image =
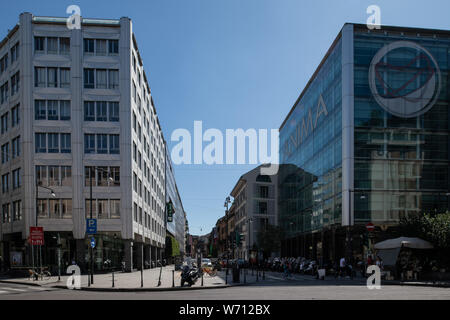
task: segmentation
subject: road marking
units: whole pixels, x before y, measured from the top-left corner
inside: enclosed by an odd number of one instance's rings
[[[26,290],[14,288],[6,287],[2,287],[2,289],[10,290],[14,291],[25,292]]]

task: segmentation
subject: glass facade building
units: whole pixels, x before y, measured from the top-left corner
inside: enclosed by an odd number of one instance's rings
[[[376,225],[376,238],[389,238],[402,217],[432,212],[444,212],[450,209],[450,138],[449,78],[450,58],[450,31],[384,27],[379,30],[368,30],[365,25],[346,24],[290,112],[280,128],[279,221],[285,232],[282,255],[305,256],[335,260],[337,255],[343,255],[348,237],[348,226],[352,231],[352,254],[362,257],[370,250],[360,241],[368,221]]]

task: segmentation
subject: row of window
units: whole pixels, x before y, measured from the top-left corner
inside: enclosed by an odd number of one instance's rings
[[[115,90],[119,88],[119,70],[115,69],[84,69],[84,88],[89,89],[111,89]]]
[[[19,104],[18,104],[11,109],[11,128],[17,126],[20,122]],[[0,130],[1,134],[8,132],[9,122],[9,112],[6,112],[1,116],[0,121]]]
[[[117,55],[119,52],[119,41],[117,40],[94,39],[84,39],[84,53],[94,55],[92,54],[103,56],[108,54],[109,55]]]
[[[85,166],[85,186],[90,186],[90,182],[91,174],[92,172],[92,186],[120,186],[120,167],[97,167],[97,170],[95,170],[95,167],[91,167]],[[111,177],[114,181],[109,181]]]
[[[70,68],[43,67],[35,67],[35,74],[34,78],[35,82],[35,87],[44,88],[48,87],[49,88],[70,88],[70,84],[71,80],[70,75]]]
[[[21,187],[21,169],[19,168],[12,171],[13,183],[13,188],[11,189],[15,190]],[[2,189],[2,193],[8,193],[10,190],[10,173],[7,173],[2,175],[1,179]]]
[[[47,186],[72,186],[72,166],[41,166],[39,165],[35,167],[36,171],[36,177],[38,185]]]
[[[84,150],[85,154],[120,154],[119,135],[113,134],[84,134]]]
[[[119,122],[119,102],[115,102],[97,101],[98,102],[90,101],[86,101],[84,104],[84,121],[95,121],[104,122],[108,121],[113,122]]]
[[[71,133],[35,133],[35,153],[71,153]]]
[[[144,188],[144,202],[149,206],[151,206],[151,209],[155,211],[162,219],[163,217],[164,209],[157,203],[157,199],[152,196],[150,190],[143,186],[142,179],[138,178],[136,173],[133,173],[133,191],[136,192],[142,199],[142,193]],[[154,181],[154,184],[152,183],[152,188],[156,191],[158,198],[162,199],[162,192],[158,186],[156,184],[156,180],[151,180]]]
[[[71,115],[70,100],[35,100],[35,120],[71,120]]]
[[[10,203],[3,204],[2,207],[2,223],[11,223],[11,217],[13,221],[21,221],[23,217],[22,216],[22,205],[21,200],[17,200],[12,202],[12,207]]]
[[[11,152],[12,150],[11,158],[14,159],[20,156],[21,151],[20,142],[20,136],[17,137],[11,140]],[[1,162],[2,164],[7,163],[10,159],[10,143],[8,142],[1,146]]]
[[[92,199],[92,218],[99,219],[120,219],[120,199]],[[91,218],[91,199],[85,199],[85,206],[86,218]]]
[[[11,49],[10,51],[11,55],[11,64],[18,60],[19,56],[19,42],[17,42]],[[0,75],[2,74],[7,70],[8,66],[8,53],[6,53],[0,60]]]
[[[35,53],[42,54],[46,53],[51,54],[70,55],[70,38],[66,37],[34,37],[34,45]]]
[[[18,93],[20,88],[20,72],[15,73],[11,78],[11,97]],[[0,87],[0,103],[2,104],[8,101],[9,95],[9,82],[7,81],[2,85]]]
[[[150,216],[147,212],[143,212],[142,208],[140,207],[135,203],[134,204],[133,209],[133,213],[134,221],[142,225],[153,232],[157,233],[160,236],[165,236],[163,226]]]

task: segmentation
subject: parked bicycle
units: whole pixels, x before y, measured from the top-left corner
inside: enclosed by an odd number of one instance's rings
[[[31,269],[27,270],[29,271],[29,277],[30,279],[39,280],[50,280],[52,276],[50,271],[49,271],[47,267],[44,268],[43,268],[39,271],[40,270],[35,271]]]

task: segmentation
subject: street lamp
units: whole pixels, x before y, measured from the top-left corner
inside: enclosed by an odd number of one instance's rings
[[[348,260],[345,262],[350,263],[350,259],[352,259],[353,255],[352,241],[351,228],[353,225],[351,218],[351,213],[352,193],[356,192],[356,190],[349,190],[349,202],[348,219],[349,223],[348,223],[346,235],[347,253]],[[365,194],[362,194],[360,197],[361,200],[365,200],[366,198]]]
[[[93,182],[93,178],[92,180],[93,174],[91,173],[98,171],[109,174],[108,175],[108,185],[109,187],[109,182],[114,182],[114,180],[110,174],[110,172],[106,170],[99,168],[95,166],[90,166],[89,169],[90,191],[90,219],[93,219],[93,190],[92,186]],[[91,273],[90,278],[88,275],[88,286],[95,283],[94,282],[94,268],[93,253],[93,249],[91,245],[90,247],[90,265]]]
[[[228,241],[229,235],[229,230],[228,226],[229,222],[229,214],[228,216],[229,211],[229,207],[228,207],[231,202],[231,200],[229,196],[227,196],[225,200],[224,206],[226,209],[226,213],[225,211],[226,217],[226,222],[227,220],[226,229],[226,242],[227,260],[227,275],[228,273],[229,255],[229,239]]]
[[[42,188],[47,190],[50,191],[52,197],[55,198],[56,196],[55,192],[50,188],[43,186],[39,183],[38,177],[36,176],[35,196],[36,205],[35,222],[35,226],[38,227],[38,192],[39,188]],[[39,257],[41,273],[42,273],[42,255],[41,248],[42,246],[40,244],[39,249]],[[35,245],[31,244],[32,252],[32,256],[33,272],[34,270],[34,246]]]
[[[247,259],[250,264],[250,234],[251,234],[250,229],[250,223],[254,222],[253,221],[253,218],[248,218],[247,221],[247,245],[248,249],[247,254]]]

